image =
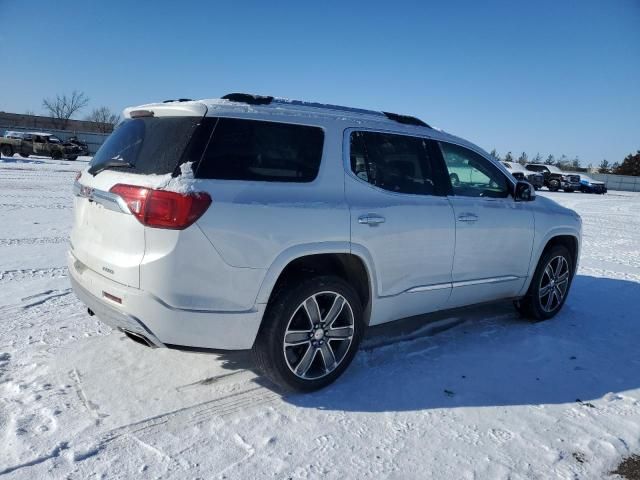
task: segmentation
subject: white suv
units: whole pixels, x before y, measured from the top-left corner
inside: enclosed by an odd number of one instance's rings
[[[582,225],[578,215],[546,198],[536,198],[530,183],[517,181],[481,148],[409,116],[235,93],[222,99],[166,102],[125,109],[124,118],[75,183],[75,218],[69,254],[70,278],[77,295],[101,320],[145,345],[180,349],[227,350],[252,349],[259,368],[275,382],[290,389],[313,390],[331,383],[349,366],[366,327],[418,314],[502,299],[513,299],[521,314],[536,320],[552,318],[564,304],[578,261]]]

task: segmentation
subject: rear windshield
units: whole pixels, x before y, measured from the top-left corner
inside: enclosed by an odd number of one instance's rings
[[[206,148],[196,172],[197,178],[283,182],[310,182],[316,178],[322,155],[324,132],[318,127],[272,122],[226,118],[207,118],[205,122],[209,129],[210,134]]]
[[[112,163],[109,168],[118,169],[113,163],[131,164],[127,172],[143,174],[162,174],[173,173],[179,163],[186,146],[202,117],[145,117],[143,118],[127,119],[120,123],[99,149],[91,162],[91,168],[97,170],[104,164]]]

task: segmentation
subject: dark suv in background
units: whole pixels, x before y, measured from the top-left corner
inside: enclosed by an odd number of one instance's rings
[[[572,192],[581,188],[580,179],[580,175],[570,174],[566,174],[557,167],[552,165],[536,164],[526,164],[525,169],[543,174],[544,178],[544,185],[551,191],[556,191],[562,188],[566,192]]]

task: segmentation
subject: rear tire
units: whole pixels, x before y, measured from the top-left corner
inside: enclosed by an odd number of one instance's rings
[[[573,259],[568,249],[563,245],[556,245],[544,252],[539,261],[527,293],[523,298],[513,303],[522,316],[535,321],[547,320],[555,316],[561,309],[567,297],[572,282],[574,271]]]
[[[325,387],[337,379],[350,364],[355,355],[364,332],[364,323],[361,303],[358,295],[352,287],[338,276],[316,276],[295,284],[285,285],[277,291],[267,307],[260,330],[252,350],[256,366],[273,382],[286,390],[311,391]]]
[[[63,159],[62,158],[62,154],[60,151],[54,150],[51,154],[52,159],[57,160]]]
[[[29,158],[30,155],[27,153],[22,153],[22,151],[19,155],[24,158]]]

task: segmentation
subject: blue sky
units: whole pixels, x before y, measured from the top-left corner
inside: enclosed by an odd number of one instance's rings
[[[220,2],[39,1],[0,0],[0,110],[23,113],[29,109],[42,114],[42,98],[81,89],[91,98],[90,107],[107,106],[118,111],[126,106],[178,97],[210,99],[235,90],[413,114],[432,124],[464,137],[489,150],[548,154],[578,156],[583,164],[619,161],[627,154],[640,148],[640,0],[513,1],[363,2]]]

